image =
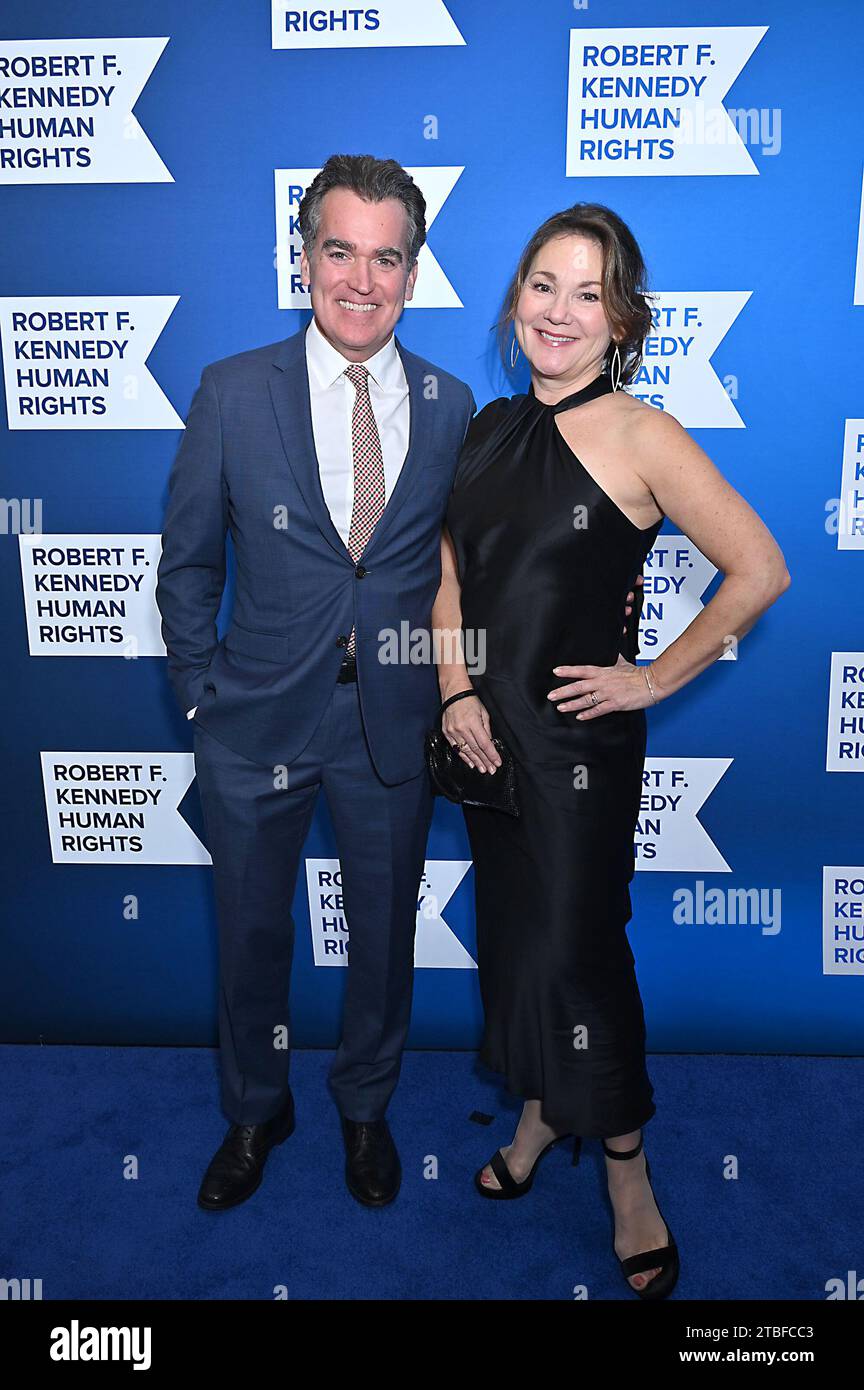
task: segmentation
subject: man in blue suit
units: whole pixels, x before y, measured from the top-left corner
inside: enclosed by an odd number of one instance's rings
[[[220,951],[219,1029],[223,1111],[232,1122],[200,1185],[199,1205],[221,1211],[246,1199],[260,1184],[268,1151],[292,1133],[295,1113],[289,1082],[289,986],[294,930],[291,907],[302,849],[319,791],[326,790],[339,855],[350,950],[342,1033],[329,1078],[342,1120],[348,1189],[360,1202],[379,1206],[395,1198],[402,1173],[384,1113],[397,1081],[410,1015],[416,911],[433,799],[424,764],[424,734],[436,716],[440,696],[434,664],[382,659],[385,633],[428,633],[440,576],[440,533],[459,452],[476,404],[469,386],[405,349],[393,335],[405,301],[411,298],[425,233],[425,199],[396,161],[334,155],[315,178],[300,204],[301,268],[314,316],[307,328],[288,339],[214,362],[203,369],[171,475],[156,593],[173,692],[194,724],[194,757],[215,881]],[[236,588],[230,627],[220,642],[214,625],[224,587],[226,535],[230,529],[236,560]]]

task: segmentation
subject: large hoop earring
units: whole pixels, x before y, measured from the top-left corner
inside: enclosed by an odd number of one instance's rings
[[[519,345],[514,331],[513,339],[511,343],[510,356],[510,361],[511,369],[515,369],[519,354]]]
[[[615,351],[610,366],[610,377],[612,381],[612,387],[613,391],[618,391],[621,382],[622,370],[620,350],[616,342]]]

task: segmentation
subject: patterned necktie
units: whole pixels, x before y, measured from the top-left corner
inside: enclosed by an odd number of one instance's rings
[[[353,560],[357,562],[384,510],[385,502],[385,476],[380,437],[371,404],[368,387],[368,370],[363,364],[355,363],[345,369],[345,374],[355,387],[355,398],[352,416],[352,443],[354,478],[354,495],[348,542],[348,548]],[[353,626],[346,649],[346,655],[355,655],[355,634]]]

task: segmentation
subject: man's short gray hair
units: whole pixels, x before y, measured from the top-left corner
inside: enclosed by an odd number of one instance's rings
[[[317,240],[321,217],[321,204],[325,194],[335,188],[346,188],[371,203],[394,198],[403,204],[407,215],[408,259],[407,270],[413,266],[426,239],[426,202],[419,188],[409,174],[393,159],[382,160],[369,155],[339,155],[331,156],[306,190],[299,206],[299,226],[304,247],[309,257]]]

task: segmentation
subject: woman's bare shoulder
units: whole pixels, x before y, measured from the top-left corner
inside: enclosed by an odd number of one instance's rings
[[[640,430],[673,433],[684,428],[671,412],[640,400],[624,391],[618,391],[609,399],[613,400],[622,421],[632,425]]]
[[[620,426],[619,437],[634,454],[667,454],[671,449],[685,451],[698,448],[695,442],[674,414],[669,411],[639,400],[622,392],[617,392],[615,420]]]

